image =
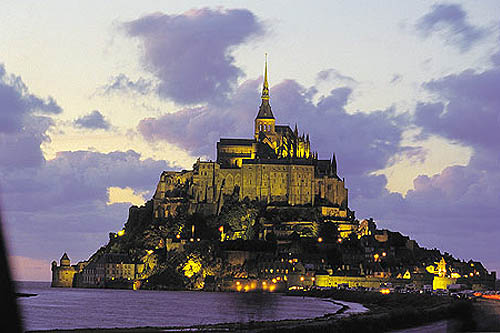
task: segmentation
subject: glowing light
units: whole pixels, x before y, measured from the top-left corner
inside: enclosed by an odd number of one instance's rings
[[[238,280],[236,283],[237,287],[238,286],[241,284]]]
[[[223,225],[222,227],[221,225],[218,230],[219,230],[219,232],[223,233],[224,229]]]
[[[242,286],[240,285],[237,286],[237,290],[239,293],[242,289]]]
[[[451,274],[451,278],[460,278],[461,276],[461,275],[455,272],[454,272],[452,273]]]
[[[180,239],[181,237],[180,233],[179,235],[178,233],[176,236],[177,239]]]
[[[375,254],[374,257],[374,258],[376,262],[379,258],[380,257],[379,254]]]
[[[322,237],[320,237],[316,240],[320,243],[324,241],[323,240]]]
[[[276,278],[273,278],[272,281],[274,283],[278,282],[277,281]]]
[[[278,276],[276,279],[276,280],[280,281],[281,279],[282,278]]]
[[[312,277],[311,280],[312,281],[314,282],[315,281],[315,277]]]
[[[386,252],[383,252],[382,255],[384,257],[387,255]]]
[[[184,270],[184,275],[189,278],[190,278],[194,275],[200,272],[202,268],[201,262],[198,260],[191,258],[186,262],[186,263],[182,269]]]
[[[267,284],[266,280],[265,282],[264,280],[262,283],[263,286],[266,286]]]
[[[382,289],[380,291],[381,294],[388,294],[390,293],[390,289],[386,288]]]
[[[482,295],[483,298],[489,299],[500,300],[500,295],[496,294],[492,294],[494,295]]]
[[[300,278],[300,281],[304,281],[305,279],[302,275]]]
[[[338,240],[338,243],[342,243],[342,238],[338,238],[337,242]]]
[[[153,253],[155,251],[151,250],[146,250],[147,254],[149,255]]]
[[[273,292],[275,290],[276,286],[274,284],[269,287],[269,291]]]
[[[471,278],[473,275],[472,271],[470,274]]]
[[[117,235],[120,237],[124,235],[125,234],[125,230],[123,229],[119,231],[118,231]]]

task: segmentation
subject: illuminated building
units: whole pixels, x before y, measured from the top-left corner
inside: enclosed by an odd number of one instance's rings
[[[86,262],[80,262],[76,265],[72,265],[68,256],[65,252],[60,259],[60,265],[58,266],[56,260],[51,263],[52,276],[52,280],[51,287],[73,287],[74,275],[82,271],[86,264]]]
[[[330,217],[332,221],[353,221],[353,214],[348,208],[348,191],[343,180],[337,175],[337,164],[335,155],[329,160],[320,160],[317,153],[312,151],[309,134],[299,133],[297,124],[293,130],[287,125],[278,125],[271,109],[266,60],[261,102],[254,124],[253,138],[244,139],[221,138],[217,144],[217,161],[197,161],[191,170],[177,172],[173,171],[162,172],[154,197],[154,218],[164,218],[175,213],[175,209],[182,201],[181,191],[185,191],[190,199],[190,212],[198,211],[212,213],[218,212],[222,204],[222,194],[232,194],[237,188],[240,200],[246,197],[252,200],[264,201],[268,203],[286,203],[291,206],[300,205],[325,206],[324,214]],[[343,237],[358,227],[347,224],[342,229]]]

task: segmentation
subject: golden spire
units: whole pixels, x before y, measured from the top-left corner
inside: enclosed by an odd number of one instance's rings
[[[265,53],[265,67],[264,80],[262,94],[261,99],[264,100],[269,100],[269,88],[268,83],[267,64],[267,53]]]

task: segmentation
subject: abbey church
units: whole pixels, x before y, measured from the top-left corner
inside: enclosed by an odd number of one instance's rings
[[[182,187],[188,194],[194,210],[207,206],[215,213],[220,207],[223,194],[232,194],[237,192],[241,200],[245,198],[273,203],[287,204],[291,206],[304,205],[332,207],[339,217],[347,218],[351,213],[348,208],[348,193],[343,179],[338,177],[336,158],[334,153],[331,160],[320,160],[317,153],[312,151],[309,134],[299,133],[296,124],[293,130],[287,125],[278,125],[271,109],[266,60],[261,102],[254,124],[254,138],[243,139],[237,138],[221,138],[217,144],[217,161],[196,161],[192,170],[174,171],[166,171],[162,173],[154,198],[154,216],[158,218],[174,215],[178,202],[176,193]]]

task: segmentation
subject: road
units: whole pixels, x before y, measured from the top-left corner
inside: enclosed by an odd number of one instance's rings
[[[474,320],[476,324],[475,331],[492,332],[500,332],[500,301],[483,299],[480,299],[475,303],[474,308]]]
[[[468,328],[467,331],[471,328],[473,332],[500,332],[500,301],[483,299],[479,299],[474,304],[473,321],[472,327],[467,325],[472,323],[462,323]],[[422,326],[393,331],[390,333],[430,333],[453,332],[457,332],[457,327],[461,327],[461,324],[452,320],[444,320]]]

